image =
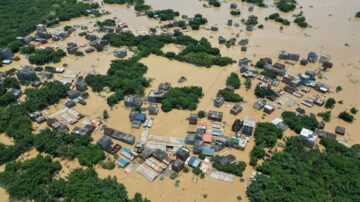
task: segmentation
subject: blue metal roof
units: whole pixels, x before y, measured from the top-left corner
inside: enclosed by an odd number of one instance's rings
[[[128,163],[129,165],[129,161],[127,159],[120,157],[122,158],[119,158],[117,164],[121,167],[125,167]]]
[[[208,147],[203,147],[202,150],[202,154],[210,156],[214,156],[215,154],[215,149]]]
[[[136,120],[145,121],[146,119],[146,115],[141,113],[142,114],[136,114],[135,118]]]

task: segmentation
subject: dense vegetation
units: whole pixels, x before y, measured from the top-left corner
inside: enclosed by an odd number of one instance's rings
[[[15,41],[15,38],[19,36],[25,36],[33,32],[37,24],[42,23],[46,24],[50,26],[56,24],[61,21],[65,21],[75,17],[79,17],[83,15],[88,15],[86,10],[90,8],[97,8],[98,4],[89,4],[81,2],[77,2],[76,0],[2,0],[0,8],[0,23],[1,27],[0,36],[0,47],[6,46],[9,43]]]
[[[242,161],[241,161],[234,163],[226,164],[222,165],[216,161],[216,158],[213,163],[213,167],[218,170],[226,173],[230,173],[235,175],[238,176],[242,176],[242,174],[246,167],[246,163]]]
[[[172,88],[166,93],[162,102],[162,106],[161,107],[164,112],[168,112],[172,110],[173,109],[192,110],[196,110],[200,98],[201,98],[203,94],[202,87],[192,86],[190,87],[178,87]]]
[[[13,89],[20,89],[20,87],[19,83],[17,79],[12,77],[5,77],[1,84],[0,85],[0,107],[5,107],[12,103],[13,103],[18,99],[10,92],[8,92],[8,90]]]
[[[299,114],[298,116],[295,112],[293,112],[286,111],[282,113],[282,115],[284,122],[288,125],[290,129],[294,130],[296,133],[300,133],[301,129],[304,128],[311,130],[314,130],[317,126],[318,128],[319,123],[316,118],[314,114],[307,115],[303,114]]]
[[[341,112],[338,116],[338,118],[339,118],[347,122],[352,123],[354,119],[353,115],[352,115],[349,113],[345,111]]]
[[[199,66],[211,67],[213,65],[225,66],[234,63],[232,59],[228,57],[222,57],[218,48],[213,48],[209,42],[204,38],[203,38],[198,41],[188,36],[178,33],[172,36],[168,35],[152,36],[135,36],[131,33],[113,34],[112,33],[104,36],[104,39],[108,39],[112,46],[119,47],[124,46],[133,47],[137,47],[138,51],[132,60],[138,60],[144,57],[147,57],[150,53],[154,54],[167,57],[168,56],[172,56],[168,59],[173,59],[184,62],[193,64]],[[165,44],[169,44],[172,43],[187,46],[184,50],[177,55],[168,55],[163,53],[161,49]]]
[[[240,78],[239,78],[238,74],[233,72],[233,74],[232,72],[228,78],[227,77],[226,84],[228,86],[232,86],[237,89],[239,89],[241,84]]]
[[[278,139],[281,139],[283,135],[283,131],[279,128],[271,123],[267,123],[266,122],[262,123],[258,123],[256,124],[256,128],[254,133],[255,143],[256,143],[250,154],[250,165],[255,166],[256,166],[257,162],[257,160],[264,157],[265,156],[265,152],[264,148],[269,148],[275,146]]]
[[[95,74],[89,74],[85,79],[86,83],[95,91],[98,92],[102,91],[105,87],[109,87],[112,91],[116,92],[108,101],[110,106],[122,99],[124,95],[135,94],[142,94],[145,88],[149,86],[149,81],[143,76],[147,70],[147,66],[137,62],[136,60],[131,59],[129,60],[113,60],[108,71],[106,75]]]
[[[262,173],[257,175],[255,180],[251,183],[247,190],[247,194],[250,200],[254,202],[277,201],[360,201],[360,193],[358,186],[360,179],[360,175],[358,171],[360,167],[359,153],[360,149],[359,145],[355,145],[349,148],[333,140],[323,139],[319,142],[326,148],[326,152],[321,152],[317,149],[311,150],[307,149],[303,144],[300,138],[289,138],[283,151],[279,153],[273,154],[272,158],[256,169]]]
[[[81,165],[91,166],[99,162],[105,158],[103,151],[95,145],[91,145],[91,137],[87,136],[81,136],[74,134],[68,134],[50,130],[51,129],[45,129],[35,136],[34,141],[34,146],[39,152],[43,152],[51,155],[55,157],[59,157],[69,159],[73,159],[77,157]]]
[[[66,91],[69,89],[59,82],[55,81],[56,82],[46,83],[40,88],[36,89],[28,89],[25,91],[26,97],[25,101],[17,104],[11,105],[5,108],[0,108],[0,132],[5,134],[15,139],[15,145],[9,145],[0,144],[0,164],[6,163],[15,159],[33,145],[32,129],[32,125],[31,121],[28,116],[28,113],[33,111],[45,109],[48,106],[56,103],[62,98],[66,97]]]
[[[263,88],[265,87],[256,86],[254,93],[256,96],[256,97],[260,98],[264,98],[270,96],[275,95],[275,92],[269,87]]]
[[[284,18],[280,17],[279,13],[273,13],[275,14],[271,14],[268,18],[271,20],[273,20],[287,26],[290,25],[290,21]]]
[[[22,200],[49,201],[57,201],[61,200],[68,201],[121,201],[125,202],[129,201],[144,202],[150,201],[142,198],[140,194],[136,194],[135,199],[128,199],[126,188],[121,184],[117,183],[116,178],[108,177],[104,179],[100,179],[94,169],[74,169],[69,175],[66,180],[62,178],[54,178],[56,174],[60,171],[62,167],[58,161],[52,162],[50,157],[36,156],[38,157],[28,160],[8,163],[5,168],[4,172],[0,173],[0,182],[10,195],[11,199]]]
[[[55,49],[35,49],[35,51],[34,52],[30,54],[29,59],[30,64],[43,65],[47,63],[57,63],[61,61],[61,57],[62,58],[66,56],[66,53],[61,49],[53,50]]]
[[[96,24],[100,27],[110,26],[114,26],[116,25],[115,20],[111,19],[104,19],[106,20],[96,22]]]

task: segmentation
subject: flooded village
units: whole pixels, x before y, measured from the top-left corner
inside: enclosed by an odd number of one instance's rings
[[[69,88],[64,99],[42,110],[31,111],[28,115],[32,122],[33,134],[48,128],[61,132],[91,137],[91,142],[105,152],[105,162],[114,162],[116,166],[112,169],[105,169],[99,164],[94,166],[100,178],[113,176],[124,185],[132,198],[137,191],[151,201],[248,201],[246,190],[257,174],[255,166],[250,165],[252,149],[257,146],[254,135],[258,122],[271,123],[284,134],[273,146],[264,148],[265,154],[256,164],[261,164],[271,158],[273,153],[282,150],[289,137],[298,136],[304,140],[309,148],[319,148],[320,138],[329,138],[349,147],[360,142],[360,129],[358,108],[360,104],[359,86],[360,72],[360,21],[353,16],[360,8],[358,0],[349,0],[345,3],[333,0],[323,0],[315,1],[297,0],[299,6],[292,12],[280,15],[292,20],[300,11],[305,16],[309,27],[302,28],[293,23],[287,26],[269,19],[268,16],[279,11],[272,1],[264,1],[269,6],[265,8],[241,1],[221,1],[221,7],[208,6],[208,1],[190,0],[177,1],[163,0],[145,0],[146,4],[157,10],[172,9],[181,13],[173,20],[161,21],[159,15],[152,18],[136,12],[134,6],[109,4],[96,0],[100,7],[88,11],[89,15],[69,20],[54,26],[39,25],[33,34],[17,39],[36,49],[62,50],[67,53],[60,61],[42,65],[30,64],[28,55],[21,53],[2,52],[6,57],[1,68],[0,84],[8,71],[14,69],[13,76],[27,84],[9,90],[19,102],[27,100],[26,90],[39,87],[50,81],[59,81]],[[163,43],[159,55],[154,51],[137,61],[147,67],[143,75],[148,83],[142,82],[143,93],[122,93],[122,99],[115,98],[119,91],[116,87],[121,81],[110,80],[116,76],[128,73],[115,66],[112,60],[130,60],[138,55],[143,45],[138,41],[136,45],[116,46],[115,35],[130,34],[134,39],[125,37],[120,40],[126,44],[142,39],[147,40],[152,37],[181,33],[198,42],[205,38],[212,48],[218,48],[220,52],[216,57],[231,58],[232,62],[225,65],[201,65],[178,59],[187,47],[179,42]],[[190,92],[182,96],[195,98],[195,109],[190,110],[180,106],[167,109],[164,102],[168,102],[170,91],[199,86],[202,95],[197,97]],[[320,123],[314,128],[298,128],[286,118],[313,114]],[[74,169],[82,167],[77,158],[72,160],[57,158],[62,166],[57,176],[65,178]],[[198,13],[208,20],[196,30],[189,25],[179,26],[179,21],[188,22]],[[94,84],[89,82],[89,75],[99,76],[110,84],[99,90],[94,90]],[[18,157],[19,162],[42,153],[33,148]],[[13,145],[15,140],[4,133],[0,135],[0,142],[6,145]],[[238,166],[239,172],[226,172],[229,164]],[[351,121],[345,121],[338,115],[345,112],[352,117]],[[1,188],[0,198],[9,200],[9,195]],[[4,171],[6,165],[0,165],[0,171]],[[111,24],[100,25],[110,19]],[[108,100],[113,96],[114,103]],[[33,82],[34,77],[40,78]]]

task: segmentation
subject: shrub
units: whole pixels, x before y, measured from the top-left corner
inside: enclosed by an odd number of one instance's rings
[[[357,114],[358,110],[357,108],[353,107],[350,109],[350,112],[353,114]]]
[[[192,169],[193,174],[198,175],[200,175],[202,172],[200,168],[197,167]]]
[[[200,118],[204,118],[206,116],[206,112],[202,110],[198,112],[198,117]]]
[[[321,112],[317,114],[318,116],[322,117],[323,120],[327,122],[329,122],[331,118],[331,111],[327,111],[325,112]]]
[[[353,115],[352,115],[349,113],[345,111],[341,112],[338,116],[338,118],[339,118],[347,122],[352,123],[354,118]]]
[[[335,106],[336,102],[337,101],[333,98],[329,98],[329,100],[328,98],[325,104],[325,108],[330,109],[331,109]]]

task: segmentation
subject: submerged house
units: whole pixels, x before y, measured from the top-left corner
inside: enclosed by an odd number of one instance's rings
[[[243,123],[240,119],[236,119],[232,125],[231,131],[232,130],[234,132],[239,132],[241,129],[243,125]]]
[[[190,151],[187,149],[183,147],[179,149],[178,149],[176,153],[176,158],[181,160],[185,162],[188,158],[190,155]]]
[[[158,106],[156,105],[158,104],[152,103],[149,105],[148,111],[149,109],[149,115],[157,115],[159,110]]]
[[[196,114],[190,114],[189,120],[189,124],[193,125],[197,125],[198,121],[198,115]]]
[[[180,160],[181,159],[176,159],[172,164],[172,170],[176,172],[180,172],[184,167],[185,165],[184,161]]]
[[[143,104],[142,98],[138,96],[134,95],[127,95],[129,96],[125,96],[124,101],[125,107],[130,107],[128,108],[140,106]]]
[[[221,112],[213,111],[209,111],[208,116],[208,118],[209,120],[221,122],[223,118],[223,113]]]
[[[34,80],[32,79],[36,78],[36,73],[32,66],[24,66],[23,68],[16,73],[17,78],[20,80]]]
[[[161,90],[151,90],[148,95],[148,101],[154,103],[161,103],[165,95],[165,92]]]
[[[224,104],[225,100],[223,97],[219,96],[215,98],[214,102],[214,106],[219,108],[220,107]]]
[[[242,133],[248,136],[250,136],[252,133],[255,126],[255,122],[250,120],[245,120],[243,123]]]
[[[234,115],[235,115],[239,114],[242,110],[242,107],[238,104],[236,104],[231,108],[230,113]]]
[[[101,147],[104,151],[106,149],[112,145],[112,141],[111,137],[110,137],[106,135],[102,136],[97,142],[97,145]]]
[[[318,57],[318,56],[315,52],[311,52],[308,54],[308,58],[307,58],[309,62],[314,63],[317,61]]]
[[[314,147],[316,143],[317,137],[314,133],[314,132],[308,129],[304,128],[303,127],[300,133],[300,138],[304,140],[305,140],[307,146],[311,148],[313,148]]]
[[[135,137],[133,135],[124,133],[119,131],[115,130],[114,129],[105,127],[103,130],[103,132],[104,134],[109,136],[113,138],[128,144],[134,144],[135,142]]]
[[[11,49],[9,48],[2,48],[4,49],[0,49],[0,56],[2,56],[7,60],[12,60],[14,56],[14,55]]]

